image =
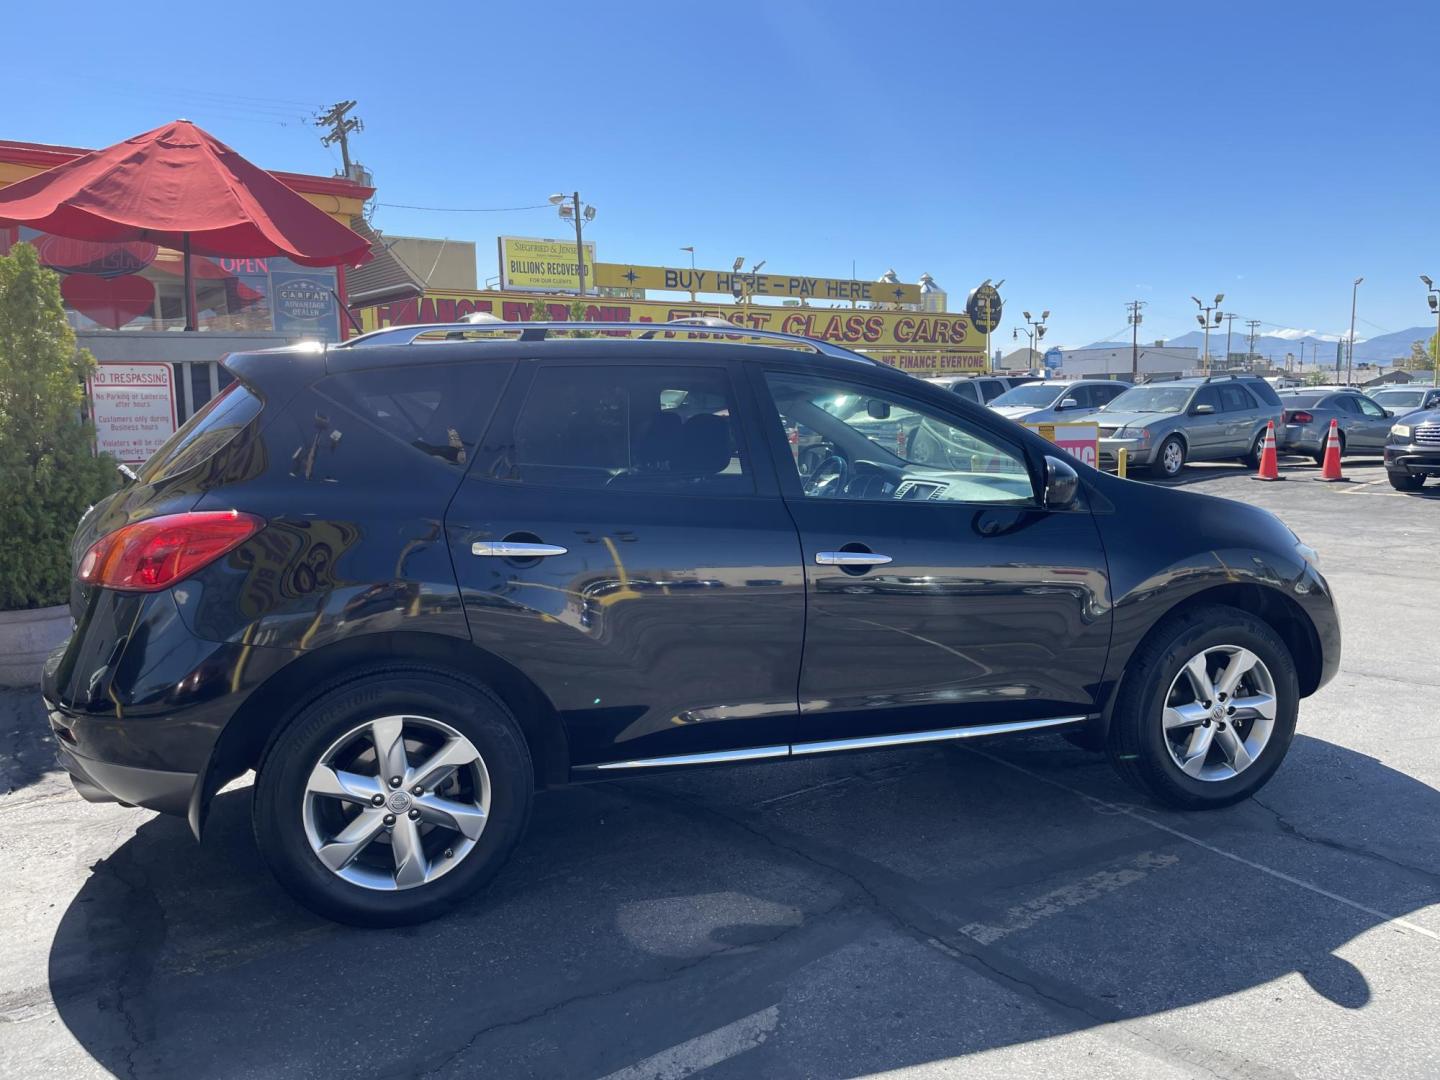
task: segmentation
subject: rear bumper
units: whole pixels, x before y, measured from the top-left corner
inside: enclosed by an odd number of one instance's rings
[[[1277,429],[1277,450],[1296,454],[1313,455],[1323,452],[1325,435],[1298,425],[1287,425]]]
[[[64,714],[52,708],[49,712],[51,726],[56,735],[59,748],[57,754],[58,761],[70,776],[77,792],[88,801],[97,803],[114,802],[187,817],[198,774],[164,771],[100,761],[82,757],[68,741],[69,733]]]
[[[1384,462],[1388,471],[1413,475],[1428,475],[1440,477],[1440,449],[1405,446],[1386,446],[1384,450]]]

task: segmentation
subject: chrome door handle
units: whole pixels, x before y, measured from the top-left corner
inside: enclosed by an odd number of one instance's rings
[[[820,565],[851,566],[871,566],[888,564],[893,561],[890,556],[871,552],[847,551],[820,551],[815,554],[815,562]]]
[[[508,541],[477,541],[472,544],[472,555],[488,557],[531,558],[566,554],[568,549],[562,546],[540,543],[532,543]]]

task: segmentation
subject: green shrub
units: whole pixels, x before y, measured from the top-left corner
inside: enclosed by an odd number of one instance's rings
[[[81,418],[84,378],[94,367],[93,356],[77,349],[75,336],[65,319],[57,274],[41,266],[33,246],[18,243],[0,262],[0,610],[40,607],[65,602],[70,574],[69,543],[78,521],[88,507],[113,489],[118,478],[113,460],[93,453],[93,428]]]

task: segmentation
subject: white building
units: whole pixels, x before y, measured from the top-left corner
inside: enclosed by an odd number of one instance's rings
[[[1064,378],[1118,377],[1124,379],[1131,378],[1133,368],[1132,348],[1128,344],[1093,348],[1064,350],[1059,375]],[[1139,345],[1139,371],[1142,378],[1160,376],[1180,376],[1196,370],[1200,367],[1199,349],[1192,347],[1169,347],[1159,343]]]

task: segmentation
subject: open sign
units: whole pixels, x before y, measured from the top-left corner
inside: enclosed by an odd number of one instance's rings
[[[1089,423],[1059,424],[1047,423],[1025,425],[1087,465],[1098,468],[1098,425]]]

